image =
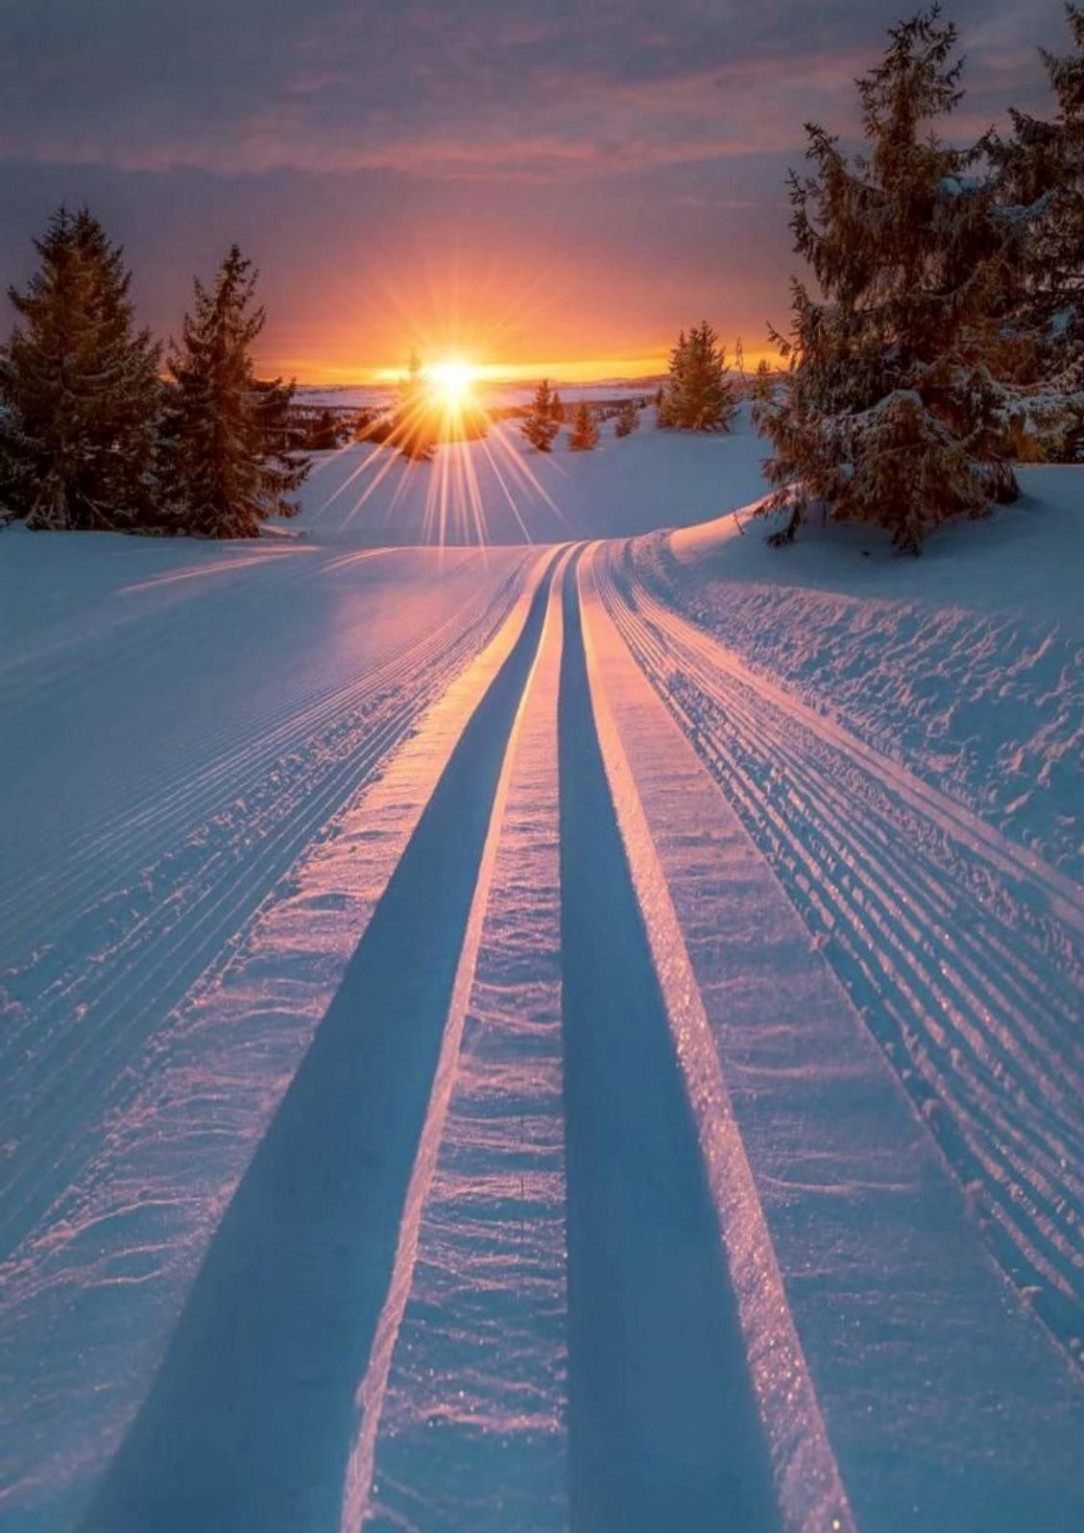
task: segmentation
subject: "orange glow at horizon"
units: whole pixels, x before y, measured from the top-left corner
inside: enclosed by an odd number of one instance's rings
[[[573,358],[532,361],[468,363],[471,387],[534,382],[546,377],[555,384],[589,384],[621,379],[631,382],[665,375],[668,366],[669,349],[642,356],[612,356],[586,359]],[[263,365],[267,372],[294,378],[304,387],[394,387],[403,377],[403,363],[374,365],[324,363],[314,358],[268,357]],[[752,350],[747,347],[744,354],[746,372],[754,371],[763,357],[774,367],[781,365],[778,353],[773,349]],[[444,364],[438,363],[426,370],[431,373]]]
[[[485,240],[464,232],[447,240],[369,253],[364,282],[350,260],[321,284],[318,300],[292,286],[281,299],[268,294],[269,323],[261,346],[260,367],[308,386],[396,386],[413,351],[430,368],[441,359],[470,361],[477,386],[527,383],[546,377],[560,386],[664,375],[679,330],[707,317],[732,353],[738,335],[744,340],[747,366],[754,370],[762,354],[775,363],[762,312],[727,298],[703,307],[701,298],[690,299],[679,284],[661,278],[646,295],[635,272],[578,250],[574,261],[552,251],[524,250],[518,241],[488,231]]]
[[[337,457],[348,453],[346,478],[330,492],[319,514],[345,499],[347,523],[364,514],[383,483],[389,483],[385,514],[391,516],[423,475],[425,535],[436,546],[462,539],[484,545],[489,541],[489,498],[496,496],[530,542],[522,509],[523,497],[544,501],[560,525],[565,519],[541,468],[523,447],[518,424],[509,418],[498,388],[548,377],[557,384],[602,383],[608,379],[645,380],[666,371],[668,350],[645,356],[535,362],[475,360],[486,355],[482,327],[459,321],[435,325],[427,335],[418,322],[404,326],[409,366],[341,369],[334,381],[341,387],[374,385],[387,394],[365,438],[342,447]],[[484,466],[489,489],[484,493],[478,470]],[[494,350],[508,354],[498,335]],[[757,364],[746,354],[746,369]]]
[[[658,356],[476,363],[469,364],[471,386],[480,386],[533,382],[545,377],[556,382],[587,384],[613,378],[630,379],[658,376],[667,370],[668,353],[660,352]],[[293,378],[303,387],[395,387],[403,377],[403,362],[374,364],[326,362],[318,358],[283,356],[271,353],[261,359],[260,368],[267,373]],[[433,367],[427,365],[426,372],[433,373]]]

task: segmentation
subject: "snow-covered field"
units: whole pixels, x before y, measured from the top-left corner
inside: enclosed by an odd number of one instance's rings
[[[358,447],[321,459],[290,537],[230,546],[75,535],[0,534],[0,962],[4,1024],[1,1520],[16,1533],[296,1533],[300,1530],[824,1530],[1076,1533],[1084,1523],[1084,610],[1084,470],[1028,469],[1022,506],[934,539],[922,561],[895,561],[871,534],[811,531],[781,552],[732,509],[762,494],[761,445],[745,424],[726,440],[641,432],[586,455],[524,456],[511,430],[419,466]]]
[[[553,454],[524,453],[517,428],[508,422],[493,428],[485,440],[438,454],[433,464],[408,462],[387,449],[353,446],[320,457],[306,489],[304,516],[288,525],[322,542],[341,541],[362,545],[441,542],[455,544],[552,543],[586,537],[628,536],[667,526],[698,524],[764,492],[760,465],[764,447],[746,426],[736,438],[659,433],[645,425],[626,440],[617,440],[606,426],[598,450],[574,454],[567,449],[568,428],[563,429]]]
[[[298,389],[298,402],[303,405],[335,407],[345,409],[382,409],[395,401],[396,384],[343,385],[330,387],[304,386]],[[608,401],[624,398],[644,398],[654,395],[661,378],[627,380],[618,378],[608,381],[586,383],[568,383],[555,376],[549,380],[566,403]],[[477,381],[473,390],[489,408],[507,408],[529,404],[535,392],[537,382],[493,381]]]

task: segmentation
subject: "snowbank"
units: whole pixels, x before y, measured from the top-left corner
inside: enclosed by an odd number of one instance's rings
[[[1062,466],[1022,469],[1023,499],[979,524],[950,526],[933,538],[919,561],[897,558],[881,533],[864,528],[804,529],[794,546],[777,551],[765,545],[765,523],[740,512],[642,545],[640,556],[652,579],[692,616],[758,669],[778,675],[818,709],[840,712],[858,733],[979,810],[1007,833],[1037,848],[1068,873],[1084,870],[1080,809],[1084,799],[1084,486],[1084,468]]]

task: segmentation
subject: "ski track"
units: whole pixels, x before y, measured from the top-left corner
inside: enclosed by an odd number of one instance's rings
[[[469,601],[465,612],[453,615],[406,651],[356,679],[316,688],[300,708],[292,708],[289,694],[269,710],[262,700],[247,703],[202,730],[195,762],[172,762],[166,774],[90,817],[80,808],[77,835],[60,843],[50,858],[35,848],[32,863],[13,865],[19,888],[0,904],[5,954],[16,954],[43,942],[43,932],[55,940],[58,925],[87,908],[115,877],[113,857],[118,850],[135,850],[142,866],[175,841],[198,828],[206,813],[219,814],[243,802],[280,758],[319,744],[321,729],[379,701],[382,694],[422,682],[433,695],[455,668],[437,663],[449,644],[462,657],[488,622],[494,629],[514,595],[514,577],[504,590]],[[125,635],[120,646],[108,630],[100,643],[84,644],[74,658],[65,650],[59,674],[47,665],[36,670],[24,689],[28,704],[47,690],[52,709],[62,708],[74,697],[93,690],[100,673],[152,669],[192,622],[208,623],[203,607],[195,614],[186,606],[155,615],[153,632]],[[256,612],[269,599],[261,584],[250,580],[210,617],[244,624],[246,610]],[[308,579],[335,571],[343,561],[336,559],[301,572]],[[17,699],[0,696],[0,701],[18,723]],[[431,688],[423,669],[429,665],[435,670]]]
[[[660,603],[638,579],[630,548],[610,554],[600,578],[604,600],[618,628],[775,869],[800,913],[849,989],[984,1219],[992,1250],[1018,1289],[1026,1294],[1070,1357],[1079,1357],[1084,1336],[1084,1041],[1082,1035],[1084,899],[1070,881],[982,825],[975,818],[751,673],[714,640]]]
[[[853,1518],[797,1331],[753,1174],[742,1141],[716,1043],[643,800],[610,700],[616,678],[612,654],[599,644],[592,550],[581,571],[581,638],[597,735],[632,888],[640,909],[672,1049],[696,1132],[707,1186],[714,1208],[714,1235],[726,1258],[740,1332],[738,1350],[747,1363],[761,1431],[770,1455],[781,1524],[788,1530],[854,1530]],[[748,1525],[775,1523],[762,1508],[759,1515],[747,1514]],[[666,785],[673,812],[682,817],[671,784]],[[650,723],[641,733],[656,733]]]
[[[966,1200],[919,1114],[734,808],[633,656],[599,598],[594,567],[585,572],[586,617],[604,736],[613,739],[614,789],[665,984],[717,1197],[751,1360],[783,1494],[782,1505],[797,1527],[825,1526],[832,1515],[832,1457],[836,1458],[859,1527],[890,1533],[919,1526],[952,1528],[955,1533],[1016,1533],[1023,1525],[1074,1533],[1084,1513],[1079,1447],[1084,1433],[1084,1392],[1045,1332],[991,1260]],[[968,1422],[965,1435],[945,1429],[953,1420]]]
[[[1007,1433],[1046,1431],[1052,1458],[1035,1493],[1044,1528],[1069,1531],[1084,1501],[1073,1484],[1084,1288],[1084,1046],[1079,1035],[1084,898],[1069,880],[759,676],[651,592],[627,543],[517,555],[448,617],[372,669],[272,705],[255,696],[133,801],[108,801],[66,846],[61,836],[5,907],[8,1090],[20,1111],[9,1137],[4,1319],[23,1392],[10,1409],[22,1455],[6,1496],[19,1533],[293,1533],[337,1529],[637,1533],[729,1526],[750,1533],[874,1533],[917,1525],[924,1507],[960,1533],[1013,1528],[1030,1460]],[[0,700],[18,718],[46,680],[59,707],[116,665],[150,668],[200,611],[210,623],[256,611],[277,583],[341,578],[386,550],[307,554],[217,558],[129,583],[132,606],[166,595],[151,632],[122,615],[84,648],[67,631],[0,668]],[[976,1405],[968,1473],[988,1472],[981,1496],[941,1459],[929,1380],[952,1363],[943,1398]],[[793,989],[773,1024],[757,955],[729,934],[740,890],[763,912]],[[873,1398],[870,1294],[891,1336],[897,1401]],[[803,1068],[818,1080],[820,1118],[791,1091]],[[907,1445],[893,1443],[894,1408],[913,1419]],[[1020,1393],[995,1400],[1002,1356]],[[860,1079],[867,1110],[838,1119]],[[669,754],[645,696],[677,735]],[[874,1229],[907,1251],[868,1252]],[[1032,1372],[1046,1393],[1025,1424]]]
[[[472,712],[513,645],[544,557],[489,646],[462,671],[380,776],[363,786],[280,887],[224,964],[209,971],[124,1074],[130,1093],[97,1129],[98,1149],[7,1267],[4,1288],[4,1349],[14,1382],[5,1399],[6,1435],[34,1469],[10,1493],[27,1512],[26,1528],[73,1527],[93,1482],[149,1386],[207,1242],[342,978],[351,951],[368,923]]]
[[[355,1433],[354,1397],[376,1334],[394,1267],[401,1223],[458,982],[462,946],[472,911],[509,740],[543,625],[549,580],[537,590],[523,630],[467,725],[351,960],[347,973],[220,1223],[149,1394],[82,1525],[87,1530],[252,1530],[336,1526]]]
[[[520,582],[514,574],[487,600],[439,625],[415,645],[367,675],[254,732],[251,741],[177,781],[70,852],[58,898],[55,871],[41,873],[37,904],[31,886],[21,912],[27,926],[46,917],[58,924],[80,911],[64,942],[3,977],[8,1018],[2,1063],[15,1110],[9,1113],[8,1188],[0,1205],[0,1249],[11,1253],[68,1184],[103,1115],[120,1110],[139,1080],[123,1067],[206,969],[235,943],[272,889],[325,824],[408,736],[420,717],[504,620]],[[115,845],[135,840],[142,867],[134,887],[116,887]]]
[[[567,584],[560,712],[563,1002],[569,1234],[570,1497],[573,1526],[645,1533],[660,1526],[703,1527],[716,1520],[757,1533],[781,1526],[748,1356],[686,1088],[611,793],[592,703],[576,585]]]
[[[446,1119],[419,1152],[393,1279],[376,1344],[359,1391],[360,1431],[344,1504],[343,1533],[365,1526],[380,1529],[433,1527],[469,1533],[558,1530],[567,1526],[565,1411],[565,1264],[556,726],[562,621],[559,582],[554,582],[540,650],[506,765],[506,793],[461,1043],[446,1039],[446,1077],[432,1104],[446,1109]]]

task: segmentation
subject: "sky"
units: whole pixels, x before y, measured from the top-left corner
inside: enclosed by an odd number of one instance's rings
[[[367,381],[401,366],[413,346],[428,360],[455,353],[519,376],[602,377],[658,371],[678,328],[707,316],[728,341],[739,334],[751,361],[768,350],[767,322],[786,328],[789,274],[802,270],[790,247],[784,174],[803,157],[803,122],[814,119],[850,138],[857,128],[854,78],[877,59],[886,27],[910,8],[898,0],[440,0],[0,0],[0,279],[21,284],[33,266],[32,239],[59,203],[88,203],[127,250],[141,317],[162,335],[177,331],[197,273],[208,277],[234,239],[257,261],[269,317],[258,359],[265,369],[320,383]],[[1036,47],[1065,48],[1061,0],[958,0],[946,8],[960,28],[968,95],[954,122],[961,135],[1003,120],[1009,103],[1042,112],[1049,104]]]

